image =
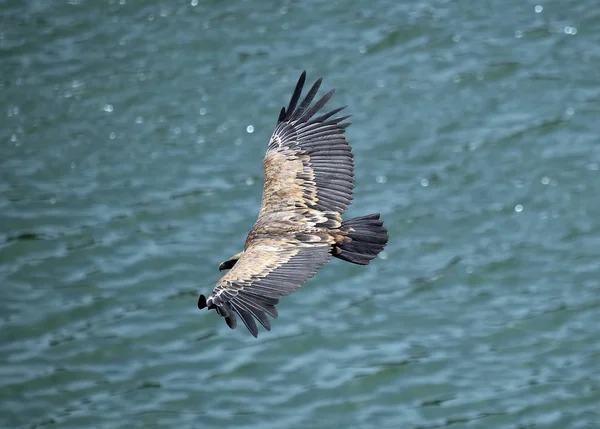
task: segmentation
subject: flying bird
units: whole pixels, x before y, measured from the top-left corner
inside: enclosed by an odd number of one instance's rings
[[[282,108],[263,161],[264,179],[262,202],[257,221],[248,233],[243,251],[220,264],[219,270],[229,270],[217,283],[212,293],[207,297],[199,295],[198,308],[215,309],[231,329],[237,328],[237,314],[254,337],[258,336],[257,320],[266,330],[270,331],[270,319],[279,316],[275,307],[281,298],[297,290],[333,257],[358,265],[367,265],[383,250],[389,238],[378,213],[342,221],[342,215],[353,200],[354,176],[353,154],[345,135],[349,116],[337,116],[346,106],[337,108],[319,116],[315,116],[335,94],[333,88],[311,106],[323,80],[319,78],[299,104],[307,73],[302,72],[287,108]]]

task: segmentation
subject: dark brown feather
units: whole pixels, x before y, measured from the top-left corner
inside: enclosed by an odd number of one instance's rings
[[[268,331],[271,326],[268,316],[277,317],[276,305],[280,299],[296,290],[316,273],[332,256],[363,264],[370,261],[372,249],[381,249],[384,235],[372,233],[362,218],[350,224],[353,228],[345,227],[341,216],[353,199],[354,178],[354,164],[352,151],[345,137],[345,129],[350,123],[345,121],[349,116],[335,117],[345,107],[340,107],[314,118],[335,93],[333,89],[312,104],[323,80],[318,79],[300,103],[306,76],[305,71],[300,77],[287,108],[281,109],[276,127],[269,143],[263,164],[265,177],[262,202],[258,219],[248,235],[243,253],[230,258],[225,268],[232,268],[219,281],[209,297],[200,296],[198,307],[213,309],[226,320],[229,327],[236,328],[238,315],[253,336],[259,335],[256,320]],[[364,239],[366,244],[345,245],[346,235],[353,233],[358,240]],[[359,252],[371,252],[366,256]],[[373,222],[367,217],[365,222]]]
[[[352,151],[345,138],[345,129],[348,124],[343,122],[347,117],[331,118],[344,108],[339,108],[310,120],[325,105],[335,92],[330,91],[309,108],[321,83],[320,79],[315,83],[298,108],[293,111],[300,97],[305,78],[304,72],[296,87],[288,108],[280,119],[271,138],[264,161],[265,179],[262,204],[260,214],[272,213],[277,211],[304,208],[343,213],[352,201],[354,184],[353,174],[354,166]],[[347,186],[338,189],[339,193],[327,192],[325,186],[332,171],[340,177],[345,179]]]
[[[254,239],[232,269],[220,279],[208,300],[209,304],[217,308],[230,307],[241,319],[253,336],[258,336],[258,330],[254,319],[258,320],[266,329],[270,331],[270,324],[266,314],[277,317],[275,306],[280,298],[285,296],[296,290],[317,272],[331,257],[330,251],[333,241],[327,236],[315,241],[315,235],[289,234],[271,238]]]

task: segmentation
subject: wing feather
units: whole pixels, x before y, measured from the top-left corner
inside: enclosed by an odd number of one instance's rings
[[[254,240],[242,255],[232,269],[219,280],[215,288],[204,304],[210,308],[214,307],[232,329],[237,325],[236,314],[255,338],[259,332],[255,319],[267,330],[270,330],[270,323],[267,314],[275,319],[278,315],[275,306],[280,298],[288,295],[298,289],[320,269],[331,258],[329,242],[325,240],[316,242],[302,241],[295,234]]]
[[[305,71],[299,79],[287,109],[283,108],[268,147],[264,161],[265,179],[261,209],[259,217],[271,213],[301,209],[310,209],[336,212],[341,215],[353,201],[354,176],[354,164],[352,151],[345,137],[345,129],[350,123],[344,121],[350,116],[334,117],[345,108],[337,108],[318,117],[314,117],[334,95],[334,89],[328,92],[311,106],[323,79],[318,79],[298,106],[306,76]],[[330,184],[333,174],[338,181],[343,183]]]
[[[291,121],[294,121],[304,117],[304,112],[309,106],[321,85],[323,79],[319,78],[313,85],[309,91],[309,92],[305,97],[299,107],[293,112],[291,117]],[[331,97],[331,95],[327,94],[328,95]]]
[[[306,79],[306,72],[304,71],[301,75],[297,83],[289,104],[287,110],[283,107],[279,118],[279,122],[290,119],[289,118],[287,112],[293,112],[295,109],[298,101],[301,95],[302,90]]]

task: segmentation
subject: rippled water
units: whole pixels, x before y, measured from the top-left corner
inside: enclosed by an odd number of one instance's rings
[[[600,210],[599,79],[600,13],[594,1],[506,2],[256,2],[84,1],[1,1],[0,58],[0,285],[0,427],[131,428],[143,427],[358,428],[600,428]],[[210,292],[219,275],[217,264],[240,249],[257,213],[262,189],[262,158],[277,115],[303,68],[311,81],[324,75],[326,88],[338,88],[332,106],[346,104],[354,122],[347,132],[356,154],[356,196],[349,217],[380,211],[392,236],[385,252],[368,269],[334,261],[302,289],[281,302],[273,330],[254,339],[243,328],[231,331],[215,314],[196,310],[197,295]]]

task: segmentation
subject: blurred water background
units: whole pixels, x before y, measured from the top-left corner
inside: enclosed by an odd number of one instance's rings
[[[600,428],[600,141],[600,9],[595,1],[325,1],[5,0],[0,3],[0,427],[5,428],[391,428]],[[330,107],[348,104],[353,123],[347,132],[356,156],[356,198],[347,216],[381,212],[392,237],[386,251],[366,269],[334,260],[297,293],[281,301],[273,330],[254,339],[243,327],[231,332],[215,314],[196,310],[197,294],[210,292],[219,277],[218,263],[240,250],[258,211],[262,189],[262,158],[278,114],[305,68],[310,82],[323,75],[325,89],[338,88]]]

